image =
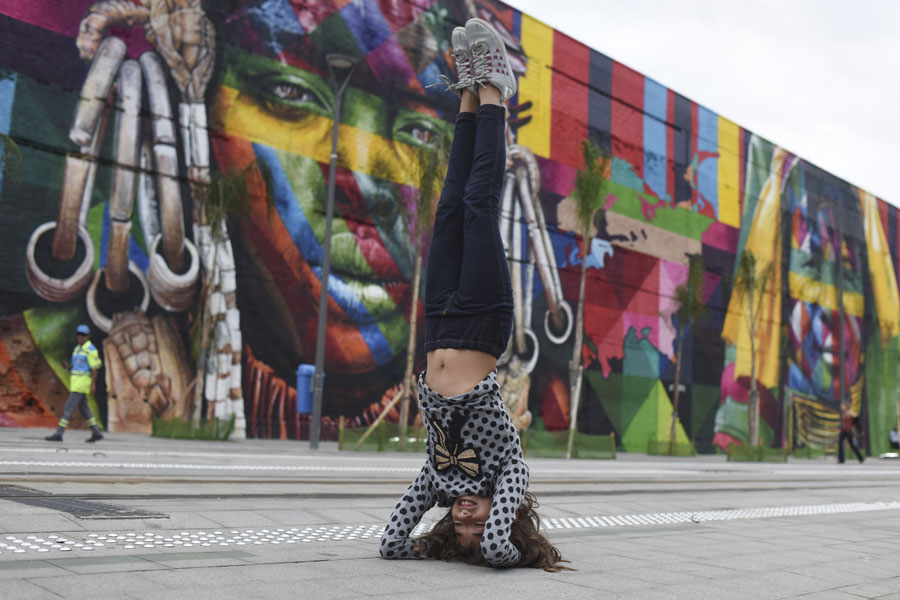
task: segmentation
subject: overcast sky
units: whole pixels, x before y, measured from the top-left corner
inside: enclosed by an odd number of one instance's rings
[[[900,201],[900,0],[506,0],[511,5],[821,167],[897,206]]]

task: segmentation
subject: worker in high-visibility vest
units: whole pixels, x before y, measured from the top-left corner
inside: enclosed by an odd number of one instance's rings
[[[92,436],[85,441],[92,443],[103,439],[97,419],[92,413],[88,404],[88,394],[94,395],[96,388],[97,373],[102,364],[97,348],[90,340],[90,329],[86,324],[80,324],[76,329],[77,344],[73,350],[71,363],[63,361],[63,366],[70,370],[70,392],[64,408],[63,415],[59,422],[55,433],[44,438],[48,441],[62,441],[64,432],[76,410],[80,410],[81,414],[92,430]]]

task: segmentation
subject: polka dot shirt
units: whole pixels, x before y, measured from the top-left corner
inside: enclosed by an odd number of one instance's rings
[[[491,510],[483,532],[481,548],[487,561],[494,567],[511,566],[519,562],[519,550],[509,542],[510,528],[529,484],[529,471],[523,459],[519,437],[504,407],[494,371],[467,393],[445,398],[431,389],[424,383],[424,372],[418,377],[418,401],[428,436],[428,457],[418,476],[398,502],[382,535],[380,554],[384,559],[423,558],[428,552],[410,534],[425,513],[434,506],[450,507],[456,497],[471,495],[492,496]]]

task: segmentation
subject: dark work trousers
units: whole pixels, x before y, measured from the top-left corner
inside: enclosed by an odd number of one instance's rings
[[[505,351],[512,329],[513,301],[509,270],[499,228],[500,197],[506,165],[505,129],[505,108],[485,104],[475,113],[459,113],[457,118],[446,178],[436,213],[433,235],[429,251],[425,285],[426,351],[442,348],[454,348],[478,350],[498,357]]]
[[[839,463],[845,463],[844,444],[845,440],[847,441],[855,453],[860,463],[864,462],[864,459],[858,447],[852,432],[847,432],[841,431],[839,436],[838,455],[838,459]]]
[[[84,393],[74,392],[70,392],[64,407],[62,419],[66,424],[70,421],[76,410],[79,410],[85,421],[92,425],[94,424],[94,416],[89,407],[87,395]]]

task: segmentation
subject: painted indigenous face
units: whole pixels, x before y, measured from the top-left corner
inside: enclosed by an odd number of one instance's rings
[[[330,51],[350,54],[361,59],[343,97],[337,149],[338,161],[332,230],[326,351],[326,372],[361,373],[386,364],[407,347],[412,269],[410,233],[403,212],[415,196],[410,173],[420,149],[453,130],[428,103],[419,74],[378,11],[355,11],[351,5],[338,10],[328,2],[315,3],[316,10],[272,17],[270,2],[255,2],[234,14],[227,25],[242,35],[252,52],[233,46],[224,47],[223,72],[212,115],[227,136],[213,141],[220,169],[241,168],[256,160],[269,171],[274,208],[270,215],[262,196],[254,201],[251,218],[241,227],[261,275],[258,285],[268,288],[270,301],[262,318],[271,337],[301,359],[311,363],[315,345],[325,229],[328,174],[336,100],[324,58]],[[435,47],[432,58],[441,61]]]
[[[790,236],[789,307],[790,312],[789,335],[788,385],[793,389],[804,392],[837,409],[840,401],[841,328],[843,328],[843,366],[846,397],[859,398],[862,386],[861,367],[862,330],[864,309],[863,276],[864,263],[861,222],[852,194],[843,194],[837,184],[817,179],[815,187],[810,186],[802,164],[792,172],[783,195],[791,210]],[[844,314],[841,319],[841,301]]]

